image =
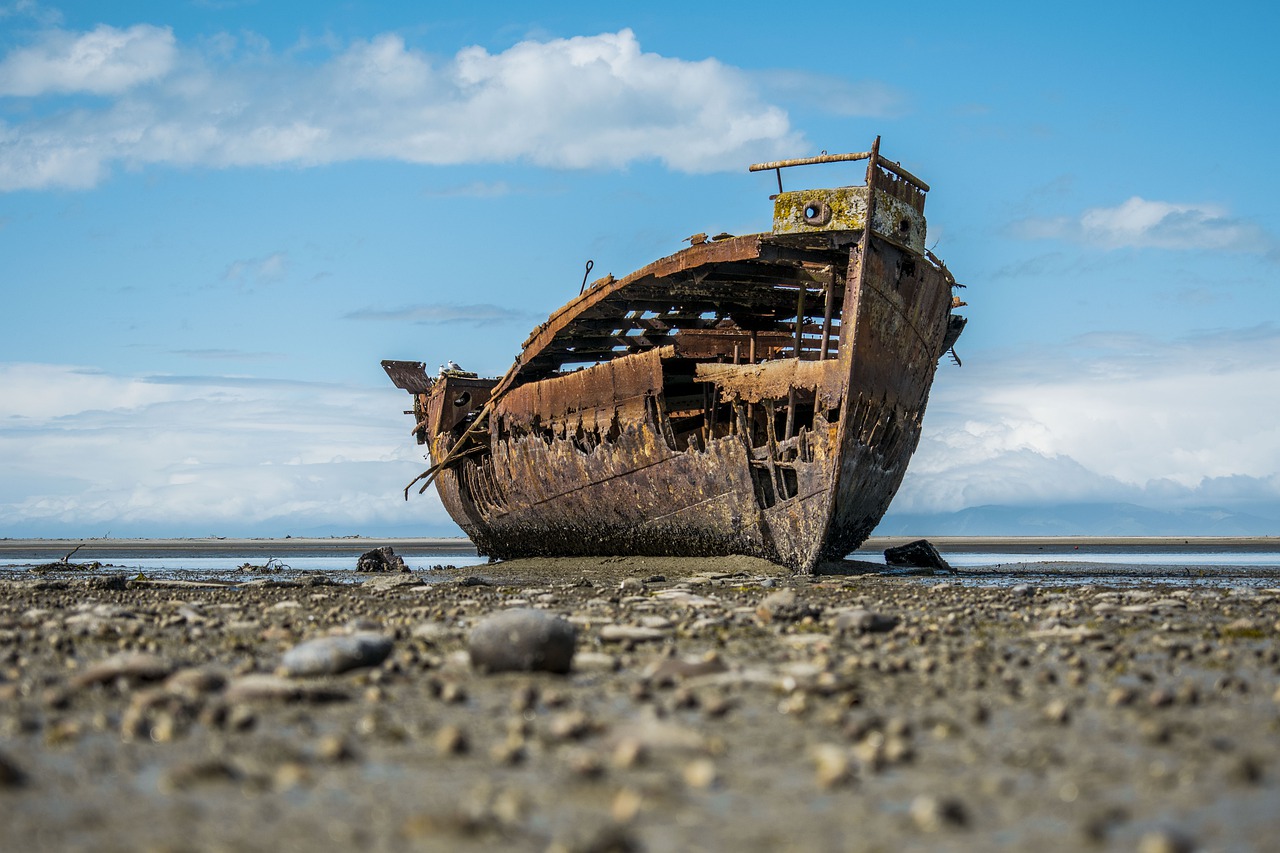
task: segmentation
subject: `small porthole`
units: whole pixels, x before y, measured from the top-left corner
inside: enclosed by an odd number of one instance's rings
[[[903,235],[909,234],[911,227],[911,223],[909,219],[905,217],[899,221],[898,228],[899,232]]]
[[[456,407],[463,407],[468,405],[471,400],[471,396],[468,392],[464,391],[455,398],[453,402]]]
[[[803,217],[806,224],[813,226],[823,226],[829,223],[831,219],[831,209],[827,203],[820,201],[815,201],[807,204],[803,211]]]

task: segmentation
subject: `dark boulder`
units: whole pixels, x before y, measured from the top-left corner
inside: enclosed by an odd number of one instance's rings
[[[403,558],[395,554],[391,546],[384,546],[367,552],[360,556],[356,568],[356,572],[407,572],[408,568],[405,564]]]
[[[928,540],[920,539],[901,546],[886,549],[884,553],[887,564],[895,567],[931,569],[935,570],[952,571],[950,565],[945,561],[937,550]]]

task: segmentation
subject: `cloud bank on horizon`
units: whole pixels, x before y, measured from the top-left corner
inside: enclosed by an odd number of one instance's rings
[[[249,30],[220,29],[195,38],[166,23],[105,23],[69,28],[48,8],[26,2],[0,7],[0,21],[25,20],[30,27],[0,58],[0,242],[25,220],[74,221],[81,200],[128,193],[173,173],[219,179],[256,170],[297,170],[351,192],[337,177],[368,162],[432,168],[433,183],[396,171],[422,212],[536,195],[542,203],[559,190],[521,188],[528,175],[589,173],[592,193],[622,207],[644,200],[614,176],[640,169],[657,197],[679,181],[699,188],[727,166],[807,151],[810,139],[850,135],[850,118],[873,117],[880,123],[919,121],[921,91],[836,71],[738,66],[727,60],[645,50],[632,28],[569,36],[527,35],[502,48],[464,44],[433,54],[399,31],[305,40],[280,50]],[[1280,386],[1280,313],[1266,297],[1280,256],[1272,229],[1235,197],[1170,180],[1154,186],[1110,185],[1058,192],[1051,203],[1026,206],[1035,186],[983,186],[997,201],[973,203],[974,222],[939,216],[937,231],[1017,250],[952,266],[1005,306],[975,302],[962,370],[940,367],[923,438],[893,512],[942,514],[976,506],[1122,501],[1161,507],[1280,505],[1280,398],[1263,390]],[[216,340],[160,346],[149,370],[112,360],[109,337],[124,326],[104,323],[102,360],[0,346],[0,535],[205,535],[455,531],[433,493],[405,502],[400,491],[422,462],[398,414],[405,402],[397,389],[293,378],[288,346],[236,330],[242,316],[320,304],[335,324],[307,336],[305,346],[334,349],[343,335],[379,337],[396,327],[455,334],[442,358],[497,348],[502,358],[543,315],[520,300],[532,282],[489,293],[485,278],[443,274],[450,287],[374,290],[319,263],[340,252],[276,234],[206,248],[202,272],[171,272],[114,299],[163,319],[172,293],[220,288],[239,313]],[[951,127],[913,126],[941,162],[976,121],[993,137],[1008,130],[993,124],[1020,106],[950,103]],[[1164,276],[1169,294],[1137,289],[1120,308],[1059,305],[1024,282],[1102,303],[1117,298],[1116,269],[1131,277]],[[1055,332],[1058,311],[1099,315],[1106,333]],[[980,325],[1003,309],[1005,328],[1046,330],[1009,343]],[[108,235],[113,247],[136,242],[138,268],[159,239],[140,232]],[[1235,302],[1236,329],[1197,309],[1197,292],[1208,302]],[[174,358],[227,365],[222,375],[183,374],[169,362]],[[3,250],[36,266],[53,241],[28,247],[15,241]],[[500,248],[477,242],[466,250],[501,258]],[[187,308],[180,322],[199,325],[199,312]],[[315,228],[302,211],[293,230]],[[1056,177],[1035,171],[1026,184]],[[600,230],[634,227],[623,219]]]
[[[0,536],[76,530],[134,536],[146,531],[257,535],[311,532],[412,531],[441,534],[453,529],[434,492],[404,502],[401,488],[425,464],[401,425],[385,415],[402,404],[399,390],[226,377],[129,377],[62,365],[0,364],[0,443],[4,477],[0,497]],[[1239,507],[1280,497],[1280,399],[1258,389],[1280,387],[1280,328],[1265,325],[1243,338],[1233,334],[1205,335],[1169,342],[1131,337],[1080,341],[1079,354],[1063,364],[1054,353],[1027,349],[960,371],[941,366],[921,443],[893,509],[896,514],[946,513],[974,506],[1120,502],[1169,507]],[[1242,424],[1242,409],[1257,416]]]
[[[901,513],[938,513],[991,504],[1018,505],[1124,502],[1175,507],[1229,506],[1280,497],[1280,398],[1261,391],[1280,386],[1280,328],[1269,324],[1240,332],[1206,333],[1170,341],[1135,336],[1099,335],[1077,341],[1071,351],[1027,349],[957,371],[939,370],[920,446],[893,509]],[[1240,412],[1250,412],[1250,420],[1241,422]]]
[[[297,535],[322,529],[337,535],[392,528],[447,531],[450,523],[434,492],[406,503],[400,491],[423,464],[406,431],[383,415],[401,405],[398,389],[375,390],[328,384],[214,376],[122,376],[65,364],[0,364],[0,386],[7,390],[0,404],[0,536],[108,535]]]

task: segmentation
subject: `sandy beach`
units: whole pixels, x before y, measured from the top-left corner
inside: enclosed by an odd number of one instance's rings
[[[1126,850],[1260,850],[1280,831],[1279,577],[1248,586],[1160,579],[1158,583],[973,585],[955,579],[849,572],[801,578],[759,559],[618,558],[526,560],[445,571],[429,583],[414,573],[381,573],[355,585],[320,576],[251,578],[234,586],[112,575],[11,577],[0,582],[0,818],[9,849],[190,850],[438,849],[603,850],[1075,849]],[[495,615],[522,609],[574,628],[571,671],[486,673],[472,665],[470,633]],[[344,670],[315,649],[346,643],[374,652],[363,664]],[[309,653],[332,669],[298,671],[299,645]],[[373,540],[341,540],[359,553]],[[1239,541],[1195,543],[1237,550]],[[535,642],[512,634],[511,647]]]

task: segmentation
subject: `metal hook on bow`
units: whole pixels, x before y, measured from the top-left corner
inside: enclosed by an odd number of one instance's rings
[[[588,259],[585,265],[585,267],[582,285],[580,289],[580,295],[584,292],[586,287],[588,278],[593,268],[594,264],[593,260]]]

